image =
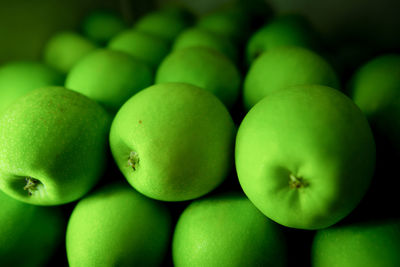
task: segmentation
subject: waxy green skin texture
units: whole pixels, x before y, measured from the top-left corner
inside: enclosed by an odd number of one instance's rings
[[[107,142],[110,120],[109,115],[95,102],[82,95],[62,87],[48,87],[35,90],[18,100],[7,109],[0,117],[0,189],[12,197],[21,201],[37,205],[55,205],[67,203],[78,199],[88,192],[96,183],[100,177],[106,160]]]
[[[115,114],[125,101],[136,93],[152,84],[153,79],[153,75],[150,67],[144,63],[134,58],[127,54],[122,52],[103,49],[98,49],[88,55],[76,64],[66,78],[65,87],[80,93],[94,100],[100,104],[108,111],[112,114]]]
[[[253,63],[245,78],[243,95],[244,107],[248,110],[264,97],[273,92],[278,90],[282,90],[290,86],[314,84],[323,85],[339,89],[340,85],[337,77],[331,66],[321,57],[310,50],[298,47],[282,47],[262,53]]]
[[[81,200],[74,209],[69,220],[66,235],[66,247],[69,266],[74,267],[121,266],[160,266],[167,249],[171,233],[171,220],[167,208],[161,203],[147,198],[131,188],[128,184],[117,183],[108,185],[98,190]]]
[[[158,36],[170,42],[172,42],[183,30],[191,25],[191,21],[181,14],[173,11],[163,10],[159,10],[148,14],[139,19],[134,26],[134,29]]]
[[[314,239],[312,247],[312,267],[376,267],[395,267],[400,265],[400,220],[393,220],[372,221],[360,222],[351,224],[332,227],[318,231]]]
[[[178,221],[174,232],[172,249],[174,266],[180,267],[191,266],[286,266],[287,253],[282,230],[279,226],[267,218],[243,195],[239,193],[225,193],[225,194],[206,197],[191,203],[184,211]]]
[[[62,218],[61,214],[57,208],[48,208],[25,204],[10,197],[0,191],[0,266],[19,266],[23,267],[28,266],[44,266],[48,262],[56,248],[62,241],[65,229],[65,223]]]
[[[375,161],[375,146],[372,134],[366,118],[354,103],[342,93],[332,88],[314,85],[289,88],[270,94],[252,108],[246,115],[239,128],[236,140],[235,152],[236,168],[240,183],[245,193],[258,209],[271,219],[285,226],[303,229],[318,229],[330,226],[342,219],[354,209],[366,192],[373,174]]]
[[[233,121],[224,105],[212,94],[202,89],[192,85],[181,83],[166,83],[152,86],[140,92],[127,101],[118,112],[113,121],[110,134],[110,145],[113,156],[120,170],[131,185],[142,194],[155,199],[166,201],[182,201],[197,198],[209,192],[218,186],[226,177],[233,163],[233,149],[236,130]]]
[[[400,111],[400,55],[396,54],[384,54],[369,61],[359,68],[353,76],[350,83],[350,93],[352,98],[368,118],[375,128],[390,139],[390,142],[400,150],[400,143],[399,139],[400,133],[400,123],[399,119]]]
[[[107,10],[96,10],[87,15],[82,24],[82,31],[84,36],[85,36],[94,42],[101,45],[106,43],[112,38],[125,29],[126,27],[125,23],[120,15],[111,11]]]
[[[173,50],[181,49],[186,47],[201,46],[211,48],[217,50],[222,53],[229,58],[234,62],[238,62],[238,52],[233,43],[227,38],[211,31],[197,27],[191,27],[180,34],[176,39],[173,45]]]
[[[125,52],[136,58],[141,60],[147,64],[149,64],[155,70],[165,56],[169,53],[170,49],[170,45],[168,41],[158,36],[132,29],[121,32],[112,39],[111,39],[108,45],[108,49]]]
[[[64,76],[56,70],[40,62],[32,61],[15,61],[3,65],[0,69],[0,113],[4,110],[16,100],[20,97],[35,89],[47,86],[51,86],[62,85],[64,82]]]
[[[262,52],[284,46],[298,46],[313,50],[318,48],[317,36],[309,23],[305,18],[298,15],[282,15],[284,16],[277,17],[270,21],[254,33],[249,40],[246,47],[246,58],[248,65],[262,53]]]
[[[51,37],[44,48],[43,57],[44,62],[65,74],[68,73],[75,64],[86,55],[88,54],[97,48],[97,46],[89,40],[82,36],[76,33],[72,32],[62,32],[58,33]]]
[[[160,65],[157,71],[155,80],[156,84],[170,82],[180,82],[192,84],[202,88],[212,93],[216,96],[226,105],[228,109],[232,107],[236,101],[239,95],[241,80],[240,74],[235,65],[225,56],[221,53],[213,49],[198,46],[200,47],[189,47],[176,50],[167,56]]]

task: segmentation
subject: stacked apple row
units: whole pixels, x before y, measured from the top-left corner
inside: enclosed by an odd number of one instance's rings
[[[176,266],[284,266],[295,263],[285,227],[317,231],[311,253],[313,266],[398,266],[400,261],[396,248],[400,245],[400,223],[396,220],[371,222],[373,215],[357,225],[350,217],[349,224],[334,225],[353,212],[370,187],[371,181],[379,181],[381,173],[375,171],[375,158],[379,170],[391,165],[384,161],[385,152],[398,153],[399,124],[400,56],[395,54],[380,55],[363,65],[354,74],[348,87],[341,83],[315,31],[305,19],[296,15],[277,16],[260,25],[265,19],[265,13],[240,6],[232,6],[196,19],[182,8],[167,8],[144,15],[129,29],[118,15],[105,11],[94,12],[84,20],[81,32],[59,32],[49,40],[43,52],[43,62],[12,62],[0,67],[0,184],[3,209],[0,214],[0,264],[18,266],[45,264],[64,235],[69,266],[156,266],[168,263],[168,249]],[[57,208],[43,207],[75,203],[66,228]],[[184,201],[181,207],[173,206],[179,201]],[[388,148],[380,140],[388,141]],[[114,172],[114,161],[119,170]]]

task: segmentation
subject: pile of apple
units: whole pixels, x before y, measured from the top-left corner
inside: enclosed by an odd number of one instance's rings
[[[354,69],[348,80],[340,80],[341,66],[334,53],[325,47],[310,23],[299,15],[265,16],[264,10],[230,6],[196,18],[184,8],[170,7],[154,11],[137,19],[133,26],[127,26],[120,16],[109,11],[94,11],[85,18],[80,31],[56,33],[45,45],[42,62],[25,61],[9,62],[0,67],[0,190],[0,266],[58,266],[67,264],[53,255],[66,255],[69,266],[156,266],[173,264],[177,266],[364,266],[400,266],[400,221],[398,215],[397,170],[400,146],[400,55],[383,53],[374,55]]]

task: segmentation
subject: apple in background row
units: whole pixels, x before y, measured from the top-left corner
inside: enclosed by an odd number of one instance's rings
[[[82,95],[62,87],[46,87],[32,92],[20,98],[5,110],[0,117],[0,188],[7,194],[21,201],[37,205],[56,205],[71,202],[83,196],[96,184],[100,177],[105,164],[107,149],[107,138],[109,131],[110,117],[98,104]]]
[[[119,110],[112,123],[110,135],[110,145],[113,156],[120,170],[131,185],[142,194],[155,199],[167,201],[181,201],[197,198],[209,192],[218,186],[226,177],[232,166],[234,141],[236,129],[227,109],[215,96],[203,89],[190,84],[180,83],[162,83],[147,88],[132,96]]]
[[[235,65],[224,55],[216,50],[205,47],[188,47],[180,49],[174,51],[165,58],[157,69],[155,80],[156,84],[170,82],[180,82],[192,84],[202,88],[214,94],[230,109],[236,102],[240,92],[241,79],[240,74]]]
[[[290,86],[315,84],[323,85],[339,89],[340,87],[339,81],[333,69],[322,57],[308,49],[294,47],[282,47],[267,51],[261,54],[252,64],[245,78],[243,93],[243,99],[245,108],[249,110],[259,101],[272,92],[284,89]]]
[[[65,223],[58,208],[48,208],[29,205],[9,197],[0,191],[0,266],[7,266],[34,267],[45,266],[58,246],[62,242],[65,229]]]
[[[239,193],[225,193],[221,195],[216,195],[193,201],[182,213],[177,223],[173,237],[172,252],[175,267],[193,266],[286,266],[288,254],[282,231],[279,226],[267,218],[243,195]]]
[[[237,174],[241,185],[245,193],[254,204],[258,208],[269,218],[285,226],[303,229],[318,229],[330,226],[342,219],[354,209],[368,189],[374,171],[375,157],[375,145],[371,130],[365,117],[355,104],[341,92],[332,88],[315,85],[288,88],[272,93],[254,106],[247,114],[240,125],[236,139],[235,154]]]
[[[64,75],[51,67],[39,62],[31,61],[16,61],[5,64],[0,67],[0,113],[15,101],[22,96],[35,89],[47,86],[63,85],[64,81]]]
[[[392,220],[369,220],[362,222],[335,226],[318,231],[314,239],[312,246],[312,267],[395,267],[400,266],[400,224],[399,220],[390,219]]]
[[[68,262],[71,267],[122,266],[160,266],[168,247],[171,229],[171,220],[167,208],[161,203],[147,198],[136,191],[127,184],[123,183],[114,183],[101,188],[79,201],[72,213],[68,224],[66,236],[66,245]]]
[[[69,72],[65,83],[65,87],[78,92],[94,100],[102,105],[111,114],[115,114],[125,101],[139,91],[151,85],[153,81],[153,73],[149,66],[125,53],[117,51],[103,49],[99,49],[82,58]]]

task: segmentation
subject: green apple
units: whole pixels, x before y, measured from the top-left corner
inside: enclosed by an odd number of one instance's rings
[[[380,133],[388,138],[393,146],[400,150],[400,123],[399,119],[400,113],[400,55],[396,54],[385,54],[372,59],[360,67],[353,76],[350,83],[350,93],[354,101],[360,108],[368,118],[373,125]]]
[[[98,49],[85,57],[76,64],[71,70],[66,78],[65,87],[78,92],[98,102],[108,111],[113,114],[117,112],[121,105],[134,94],[152,84],[153,78],[153,74],[151,68],[144,63],[123,52],[103,49]]]
[[[83,57],[92,51],[96,49],[96,45],[84,37],[76,33],[72,32],[61,32],[51,37],[46,44],[44,49],[43,56],[44,61],[49,65],[55,68],[63,73],[68,73],[75,63],[79,61]]]
[[[100,44],[104,44],[108,42],[112,38],[127,27],[124,22],[122,17],[117,13],[110,10],[95,10],[88,14],[84,19],[82,23],[82,29],[83,35],[96,43]]]
[[[47,86],[58,85],[62,85],[64,82],[64,76],[56,70],[40,62],[32,61],[15,61],[4,64],[0,68],[0,113],[18,98],[35,89]]]
[[[183,14],[179,12],[175,12],[175,11],[171,9],[166,10],[160,10],[149,13],[144,16],[138,20],[134,26],[134,29],[152,34],[161,37],[170,42],[172,42],[183,30],[191,25],[191,21],[187,19],[187,17],[181,15]]]
[[[240,125],[236,140],[235,152],[236,168],[240,183],[245,193],[258,209],[271,219],[285,226],[303,229],[320,229],[334,224],[350,213],[361,200],[368,188],[374,171],[375,155],[375,145],[371,130],[365,117],[356,105],[346,96],[338,90],[318,85],[308,85],[289,88],[272,93],[259,102],[249,111]]]
[[[246,59],[249,66],[262,52],[284,46],[297,46],[307,48],[313,50],[318,48],[317,35],[308,21],[303,17],[299,15],[285,15],[274,18],[254,33],[249,40],[246,47]]]
[[[337,77],[331,66],[321,57],[310,50],[298,47],[281,47],[262,53],[252,64],[245,78],[243,95],[244,107],[248,110],[263,98],[274,91],[281,90],[289,86],[316,84],[332,87],[338,89],[340,85]]]
[[[199,87],[184,83],[166,83],[155,85],[141,91],[128,100],[119,110],[112,123],[110,135],[110,143],[112,154],[120,170],[131,185],[142,194],[155,199],[167,201],[181,201],[197,198],[209,192],[218,186],[226,177],[232,166],[235,126],[226,108],[215,96]]]
[[[178,221],[174,232],[172,250],[174,267],[192,266],[286,266],[287,252],[283,234],[279,226],[267,218],[243,195],[239,193],[225,193],[225,194],[208,197],[192,202],[183,212]]]
[[[393,267],[400,266],[400,223],[398,219],[395,220],[367,221],[332,227],[318,231],[313,242],[312,251],[312,266],[317,267],[384,267]]]
[[[101,176],[106,157],[107,139],[110,117],[98,104],[82,95],[62,87],[47,87],[35,90],[14,102],[0,117],[0,189],[15,199],[32,204],[41,205],[55,205],[62,204],[76,200],[84,195],[94,186]]]
[[[176,39],[173,45],[173,50],[189,47],[198,46],[202,46],[212,48],[224,54],[228,57],[234,62],[238,62],[238,52],[236,48],[232,42],[224,36],[220,35],[208,30],[197,27],[191,27],[180,34]]]
[[[155,83],[176,82],[181,82],[193,84],[213,93],[230,109],[238,99],[241,83],[240,73],[233,63],[225,56],[216,50],[210,48],[198,46],[200,47],[189,47],[176,50],[167,56],[160,65],[156,73]]]
[[[118,266],[160,266],[168,248],[171,229],[171,219],[168,211],[162,203],[150,199],[138,193],[127,184],[116,183],[105,186],[79,201],[72,213],[68,224],[66,236],[66,247],[69,266],[73,267]]]
[[[65,224],[62,218],[61,214],[57,208],[40,207],[26,204],[9,197],[0,191],[0,266],[18,266],[22,267],[35,266],[44,266],[49,260],[59,244],[61,244],[63,237]]]
[[[158,36],[132,29],[122,32],[111,39],[108,45],[108,49],[115,50],[125,52],[136,58],[141,60],[147,64],[148,64],[154,69],[156,69],[165,56],[169,53],[170,49],[170,45],[168,41]]]
[[[212,12],[203,16],[198,19],[197,26],[200,28],[202,28],[218,34],[227,38],[237,43],[243,42],[247,36],[250,30],[250,19],[248,15],[242,9],[234,7],[228,7],[228,8]]]

